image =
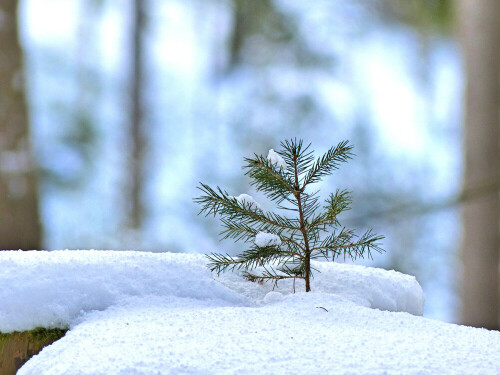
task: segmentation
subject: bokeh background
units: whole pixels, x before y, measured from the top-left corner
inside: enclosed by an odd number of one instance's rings
[[[499,190],[498,185],[500,131],[499,106],[500,26],[500,7],[490,0],[357,0],[353,1],[233,0],[0,0],[0,249],[125,249],[153,251],[238,253],[242,245],[218,241],[218,220],[197,216],[199,208],[193,202],[199,181],[225,188],[231,194],[255,194],[241,170],[244,157],[278,148],[281,140],[297,137],[312,144],[318,155],[345,138],[355,145],[356,157],[320,185],[323,194],[341,187],[353,191],[353,209],[342,216],[341,223],[363,230],[370,228],[387,238],[382,242],[386,253],[360,263],[415,275],[426,293],[425,317],[498,329]],[[463,207],[473,199],[488,197],[489,217],[479,208],[468,222]],[[488,184],[471,184],[477,194],[468,194],[468,173],[482,169]],[[468,230],[490,240],[486,247],[463,244]],[[463,314],[466,304],[482,311],[476,319]],[[486,135],[474,138],[477,121],[483,121]],[[476,164],[466,162],[475,149],[479,149]],[[471,76],[478,90],[469,92]],[[472,256],[460,256],[464,247]],[[469,296],[482,297],[482,305]]]

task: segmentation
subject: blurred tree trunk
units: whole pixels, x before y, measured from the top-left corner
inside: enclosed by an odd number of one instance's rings
[[[463,265],[462,290],[462,324],[499,330],[499,270],[500,236],[499,222],[500,212],[500,198],[498,184],[500,173],[500,15],[500,1],[484,0],[460,0],[458,4],[458,23],[464,57],[467,84],[466,88],[465,117],[465,171],[464,192],[482,189],[485,193],[465,202],[463,211],[464,237],[461,254]],[[486,186],[497,186],[491,189],[483,189]]]
[[[143,203],[141,198],[143,183],[143,156],[144,152],[143,111],[143,80],[144,30],[145,0],[132,0],[132,39],[131,50],[132,56],[131,79],[131,107],[130,120],[132,148],[132,204],[130,218],[130,224],[133,229],[140,229],[143,222]]]
[[[244,64],[252,64],[252,60],[259,60],[257,57],[250,54],[246,50],[254,37],[259,36],[265,39],[269,42],[280,43],[287,42],[292,36],[292,31],[288,29],[292,27],[284,15],[278,12],[273,0],[233,0],[233,20],[230,40],[229,41],[229,55],[227,71]],[[261,63],[270,63],[267,61],[258,61]]]
[[[36,173],[31,152],[27,109],[25,93],[23,65],[23,56],[19,40],[17,16],[18,0],[1,0],[0,5],[0,250],[13,249],[21,249],[25,250],[41,248],[41,230],[38,213],[38,197]]]

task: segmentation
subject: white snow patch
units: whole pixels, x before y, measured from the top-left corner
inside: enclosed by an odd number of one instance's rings
[[[286,168],[286,163],[284,159],[276,152],[272,149],[270,149],[268,153],[267,159],[271,161],[271,163],[276,165],[277,167],[282,168]]]
[[[277,246],[281,245],[281,239],[276,235],[271,233],[263,232],[258,232],[255,238],[255,244],[259,247],[273,246]]]
[[[93,310],[103,310],[126,301],[132,297],[145,296],[190,298],[195,300],[218,301],[223,304],[248,304],[261,305],[266,295],[273,290],[272,283],[261,284],[249,282],[238,273],[226,272],[218,278],[206,269],[207,258],[200,254],[184,254],[86,250],[88,251],[64,250],[60,251],[1,251],[0,257],[0,332],[23,331],[39,326],[45,327],[70,326],[80,315]],[[363,306],[391,311],[403,311],[418,315],[422,315],[424,303],[423,291],[414,277],[392,271],[337,263],[313,262],[313,267],[319,270],[311,281],[312,291],[336,295]],[[293,293],[293,280],[281,280],[276,291],[285,295]],[[295,287],[296,291],[304,291],[303,282],[297,281]]]
[[[311,284],[317,291],[341,295],[360,305],[387,311],[406,312],[421,316],[424,309],[425,297],[422,289],[414,276],[405,275],[393,270],[389,271],[377,268],[337,263],[314,262],[312,266],[321,273],[316,272]]]
[[[41,252],[0,251],[0,331],[25,330],[38,326],[70,325],[70,329],[64,338],[45,348],[18,371],[19,375],[34,374],[199,374],[281,374],[300,373],[323,374],[443,374],[500,373],[500,333],[438,322],[405,313],[422,314],[424,294],[414,277],[392,271],[335,263],[313,262],[312,266],[319,270],[311,281],[312,292],[305,294],[303,283],[296,282],[294,295],[292,280],[283,280],[273,292],[272,285],[248,282],[238,272],[226,273],[217,278],[206,270],[206,257],[194,254],[146,253],[110,251],[69,251]]]
[[[496,332],[448,324],[401,313],[392,313],[364,308],[335,295],[319,293],[298,293],[284,297],[282,301],[260,307],[226,307],[212,306],[181,299],[140,298],[125,305],[115,306],[103,311],[89,313],[81,323],[70,330],[65,337],[45,349],[26,363],[19,371],[18,375],[147,374],[274,374],[409,374],[500,374],[500,333]]]
[[[419,316],[423,314],[425,299],[424,292],[415,277],[394,271],[389,271],[377,268],[338,263],[318,261],[312,261],[311,266],[318,271],[313,271],[313,277],[311,281],[311,289],[313,293],[322,293],[336,295],[362,306],[394,312],[405,312]],[[303,280],[297,280],[287,279],[279,281],[277,287],[273,287],[273,283],[265,283],[261,285],[257,283],[250,283],[237,272],[227,272],[220,275],[219,280],[226,286],[260,305],[271,290],[285,295],[293,294],[295,284],[295,292],[305,291],[305,285]],[[253,270],[254,275],[262,273],[263,268],[259,267]]]
[[[264,298],[264,303],[272,303],[279,302],[283,300],[283,294],[282,294],[278,292],[272,291],[268,293],[267,293],[265,297]]]
[[[180,297],[204,300],[215,300],[232,305],[244,302],[242,297],[216,281],[206,267],[206,258],[199,254],[152,253],[119,251],[67,251],[0,251],[0,332],[23,331],[39,327],[67,327],[80,315],[91,310],[103,310],[113,305],[119,304],[134,296]]]
[[[236,197],[237,196],[234,197],[238,202],[241,205],[250,205],[250,208],[255,210],[257,209],[262,210],[261,205],[255,201],[255,200],[251,195],[245,194],[240,194],[240,195]]]

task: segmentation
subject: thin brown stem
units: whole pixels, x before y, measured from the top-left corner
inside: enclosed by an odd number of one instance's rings
[[[310,258],[311,252],[309,248],[309,243],[307,235],[306,226],[305,228],[304,218],[301,199],[302,190],[300,190],[298,177],[297,164],[297,155],[293,155],[294,168],[295,190],[294,195],[297,201],[299,216],[300,227],[299,228],[302,234],[304,239],[305,251],[304,258],[305,272],[305,276],[304,276],[306,292],[310,292]]]

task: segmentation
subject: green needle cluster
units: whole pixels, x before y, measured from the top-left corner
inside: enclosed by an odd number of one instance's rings
[[[309,145],[305,146],[302,140],[291,139],[281,142],[282,149],[267,156],[255,154],[253,158],[245,158],[245,174],[251,178],[251,184],[275,203],[279,213],[263,211],[258,205],[251,201],[234,197],[218,187],[214,189],[201,182],[199,188],[203,194],[194,201],[202,206],[200,214],[219,216],[223,226],[222,237],[244,242],[248,247],[236,257],[216,253],[208,255],[210,270],[219,274],[227,270],[244,269],[247,279],[258,282],[271,281],[276,285],[279,280],[290,278],[304,280],[306,292],[310,291],[310,281],[312,274],[311,259],[324,258],[333,261],[340,256],[354,260],[360,257],[372,257],[372,251],[383,252],[378,243],[384,237],[376,235],[369,231],[360,236],[341,225],[338,217],[344,210],[349,210],[352,202],[348,190],[338,190],[321,203],[318,190],[312,190],[312,185],[319,182],[352,157],[352,147],[346,140],[331,148],[321,158],[315,159]],[[258,267],[263,267],[263,271],[259,273],[251,272]],[[265,240],[257,240],[259,236]]]

